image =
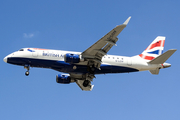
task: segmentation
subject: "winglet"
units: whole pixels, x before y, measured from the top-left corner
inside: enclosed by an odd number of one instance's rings
[[[128,19],[122,24],[127,25],[131,18],[131,17],[132,16],[128,17]]]

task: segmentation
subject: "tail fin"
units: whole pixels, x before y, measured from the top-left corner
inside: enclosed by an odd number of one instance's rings
[[[152,60],[162,54],[164,49],[165,37],[161,36],[160,36],[156,37],[156,39],[139,55],[139,56],[148,62]]]

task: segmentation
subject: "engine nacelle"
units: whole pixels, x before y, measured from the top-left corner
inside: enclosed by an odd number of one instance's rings
[[[64,55],[64,61],[71,64],[75,63],[79,63],[80,61],[80,55],[68,53]]]
[[[56,82],[58,83],[67,84],[71,83],[71,77],[67,75],[59,74],[56,76]]]

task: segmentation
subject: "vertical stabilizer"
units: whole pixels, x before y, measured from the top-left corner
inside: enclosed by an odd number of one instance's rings
[[[152,60],[162,54],[164,49],[165,37],[161,36],[160,36],[156,37],[156,39],[139,55],[139,56],[148,62]]]

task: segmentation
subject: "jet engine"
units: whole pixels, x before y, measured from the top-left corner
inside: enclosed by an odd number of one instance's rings
[[[80,55],[68,53],[64,55],[64,61],[71,64],[76,63],[78,63],[82,60]]]
[[[71,83],[71,77],[67,75],[62,74],[58,74],[56,77],[56,82],[58,83],[67,84]]]

